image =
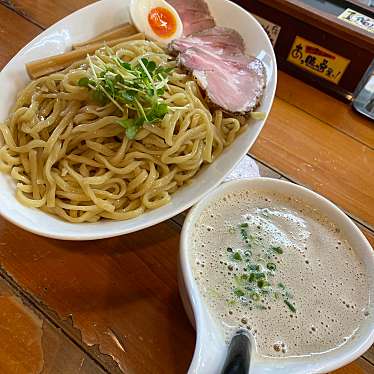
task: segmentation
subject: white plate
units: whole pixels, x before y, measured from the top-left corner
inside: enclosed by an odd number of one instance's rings
[[[21,205],[15,198],[15,183],[6,175],[0,173],[0,214],[13,223],[31,232],[48,237],[70,240],[90,240],[111,237],[136,231],[161,222],[179,213],[193,205],[218,184],[242,158],[253,144],[264,124],[265,120],[251,122],[250,126],[223,153],[215,162],[199,172],[191,184],[182,188],[173,195],[171,203],[133,219],[125,221],[101,221],[97,223],[88,223],[72,224],[38,210]],[[25,68],[25,63],[69,50],[73,42],[81,42],[129,20],[128,9],[129,0],[104,0],[88,6],[66,17],[39,35],[19,52],[2,71],[0,77],[0,122],[6,118],[17,94],[29,81]],[[265,65],[267,72],[267,86],[260,110],[269,113],[275,93],[277,74],[275,56],[270,41],[260,25],[250,14],[235,4],[225,0],[208,0],[209,7],[218,25],[234,28],[243,36],[248,54],[259,57]]]

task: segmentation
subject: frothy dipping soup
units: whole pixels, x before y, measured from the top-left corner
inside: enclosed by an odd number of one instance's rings
[[[204,210],[193,229],[190,256],[194,277],[211,312],[218,320],[228,342],[239,326],[250,330],[255,339],[257,352],[264,356],[282,357],[307,355],[326,352],[338,348],[353,338],[362,320],[368,316],[369,293],[367,274],[365,267],[338,227],[319,212],[300,200],[265,191],[244,191],[229,194],[215,201]]]

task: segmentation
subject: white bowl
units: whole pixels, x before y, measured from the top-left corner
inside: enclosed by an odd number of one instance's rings
[[[15,183],[6,175],[0,173],[0,214],[13,223],[31,232],[48,237],[71,240],[87,240],[111,237],[136,231],[158,223],[176,215],[194,204],[205,194],[219,184],[222,180],[247,152],[256,139],[265,122],[265,119],[260,121],[251,120],[251,124],[217,160],[198,174],[191,185],[183,187],[172,196],[172,203],[127,221],[101,221],[97,223],[88,223],[72,224],[38,210],[23,206],[15,199]],[[20,51],[8,64],[0,74],[0,122],[6,118],[19,90],[23,88],[29,80],[25,68],[25,63],[37,59],[64,52],[71,48],[72,43],[86,40],[129,20],[128,9],[129,0],[104,0],[88,6],[70,15],[44,31]],[[247,53],[258,57],[265,64],[267,72],[267,86],[260,110],[269,113],[273,101],[276,85],[277,75],[275,55],[268,37],[254,17],[238,6],[226,0],[207,0],[218,25],[231,27],[240,32],[246,43]]]
[[[326,373],[346,365],[361,356],[374,342],[374,253],[369,243],[361,232],[345,214],[329,200],[303,187],[284,181],[268,178],[255,178],[238,180],[224,183],[204,198],[191,209],[184,223],[180,243],[180,261],[179,284],[181,296],[187,313],[192,323],[196,328],[197,335],[195,351],[188,374],[214,374],[220,372],[227,352],[227,347],[224,341],[223,335],[214,318],[209,314],[209,310],[201,297],[197,284],[193,276],[189,259],[189,252],[193,227],[204,209],[214,200],[231,192],[247,190],[265,190],[299,198],[303,200],[320,211],[339,227],[365,265],[369,279],[370,304],[368,309],[369,315],[361,324],[354,338],[338,349],[329,352],[308,357],[276,359],[265,359],[253,352],[250,374],[305,374]]]

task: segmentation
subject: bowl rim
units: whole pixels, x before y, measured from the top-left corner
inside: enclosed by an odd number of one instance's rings
[[[204,316],[203,309],[207,308],[201,296],[189,262],[189,250],[191,239],[193,232],[193,225],[200,216],[201,212],[213,201],[218,197],[226,194],[242,184],[242,189],[251,188],[255,188],[258,183],[265,184],[266,191],[272,191],[277,192],[279,186],[286,187],[292,196],[301,196],[302,200],[305,195],[309,205],[313,205],[314,202],[319,201],[318,209],[327,216],[331,214],[336,215],[342,220],[342,225],[349,228],[350,232],[344,231],[348,239],[353,239],[361,241],[362,255],[367,256],[371,263],[366,265],[368,275],[370,279],[369,286],[374,284],[374,275],[370,273],[370,268],[374,270],[374,251],[367,239],[361,231],[342,209],[337,206],[331,201],[325,197],[307,188],[289,181],[266,177],[254,177],[256,178],[234,180],[223,183],[213,191],[206,195],[188,212],[183,225],[180,240],[179,265],[181,276],[184,282],[179,282],[180,292],[183,296],[184,303],[190,302],[186,309],[190,320],[194,318],[196,327],[202,324],[198,317]],[[373,312],[371,312],[370,319],[366,320],[373,328],[368,330],[361,329],[355,340],[351,343],[347,352],[340,352],[340,348],[335,349],[328,353],[324,353],[318,357],[324,356],[324,360],[317,372],[313,366],[313,372],[320,373],[329,372],[347,365],[364,354],[371,346],[374,342],[374,317]],[[304,359],[301,357],[299,358],[285,358],[281,360],[284,362],[295,363]],[[369,303],[370,310],[374,311],[374,302],[372,297]],[[268,362],[275,361],[269,358]],[[286,194],[283,190],[279,193]],[[370,293],[374,291],[369,288]],[[191,309],[193,313],[191,317]],[[199,338],[199,330],[197,334]]]

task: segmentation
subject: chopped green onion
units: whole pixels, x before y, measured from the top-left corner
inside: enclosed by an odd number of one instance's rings
[[[255,292],[251,292],[250,297],[253,301],[258,301],[260,300],[260,296]]]
[[[241,261],[242,259],[242,258],[239,252],[235,252],[232,257],[233,257],[233,259],[237,261]]]
[[[255,279],[262,279],[266,278],[266,275],[265,274],[261,272],[254,273],[255,275]]]
[[[261,279],[257,281],[257,285],[259,288],[263,288],[264,287],[269,286],[269,281],[268,283],[265,279]]]
[[[246,241],[248,239],[248,235],[245,229],[244,228],[240,228],[242,229],[240,230],[242,238]]]
[[[248,266],[248,269],[252,271],[258,271],[260,270],[260,266],[255,264],[252,264]]]
[[[295,313],[296,312],[296,308],[287,300],[284,300],[284,303],[288,306],[291,311],[291,312]]]
[[[235,295],[239,297],[243,296],[246,294],[240,289],[235,289],[234,292]]]
[[[231,234],[235,233],[235,228],[232,226],[230,226],[228,230],[230,234],[231,232]]]
[[[266,265],[268,269],[273,271],[274,270],[276,269],[276,265],[275,264],[270,262],[271,263],[267,263],[267,265]]]
[[[279,254],[282,254],[283,252],[283,251],[279,246],[277,247],[273,247],[275,246],[271,247],[271,249],[275,252]]]

